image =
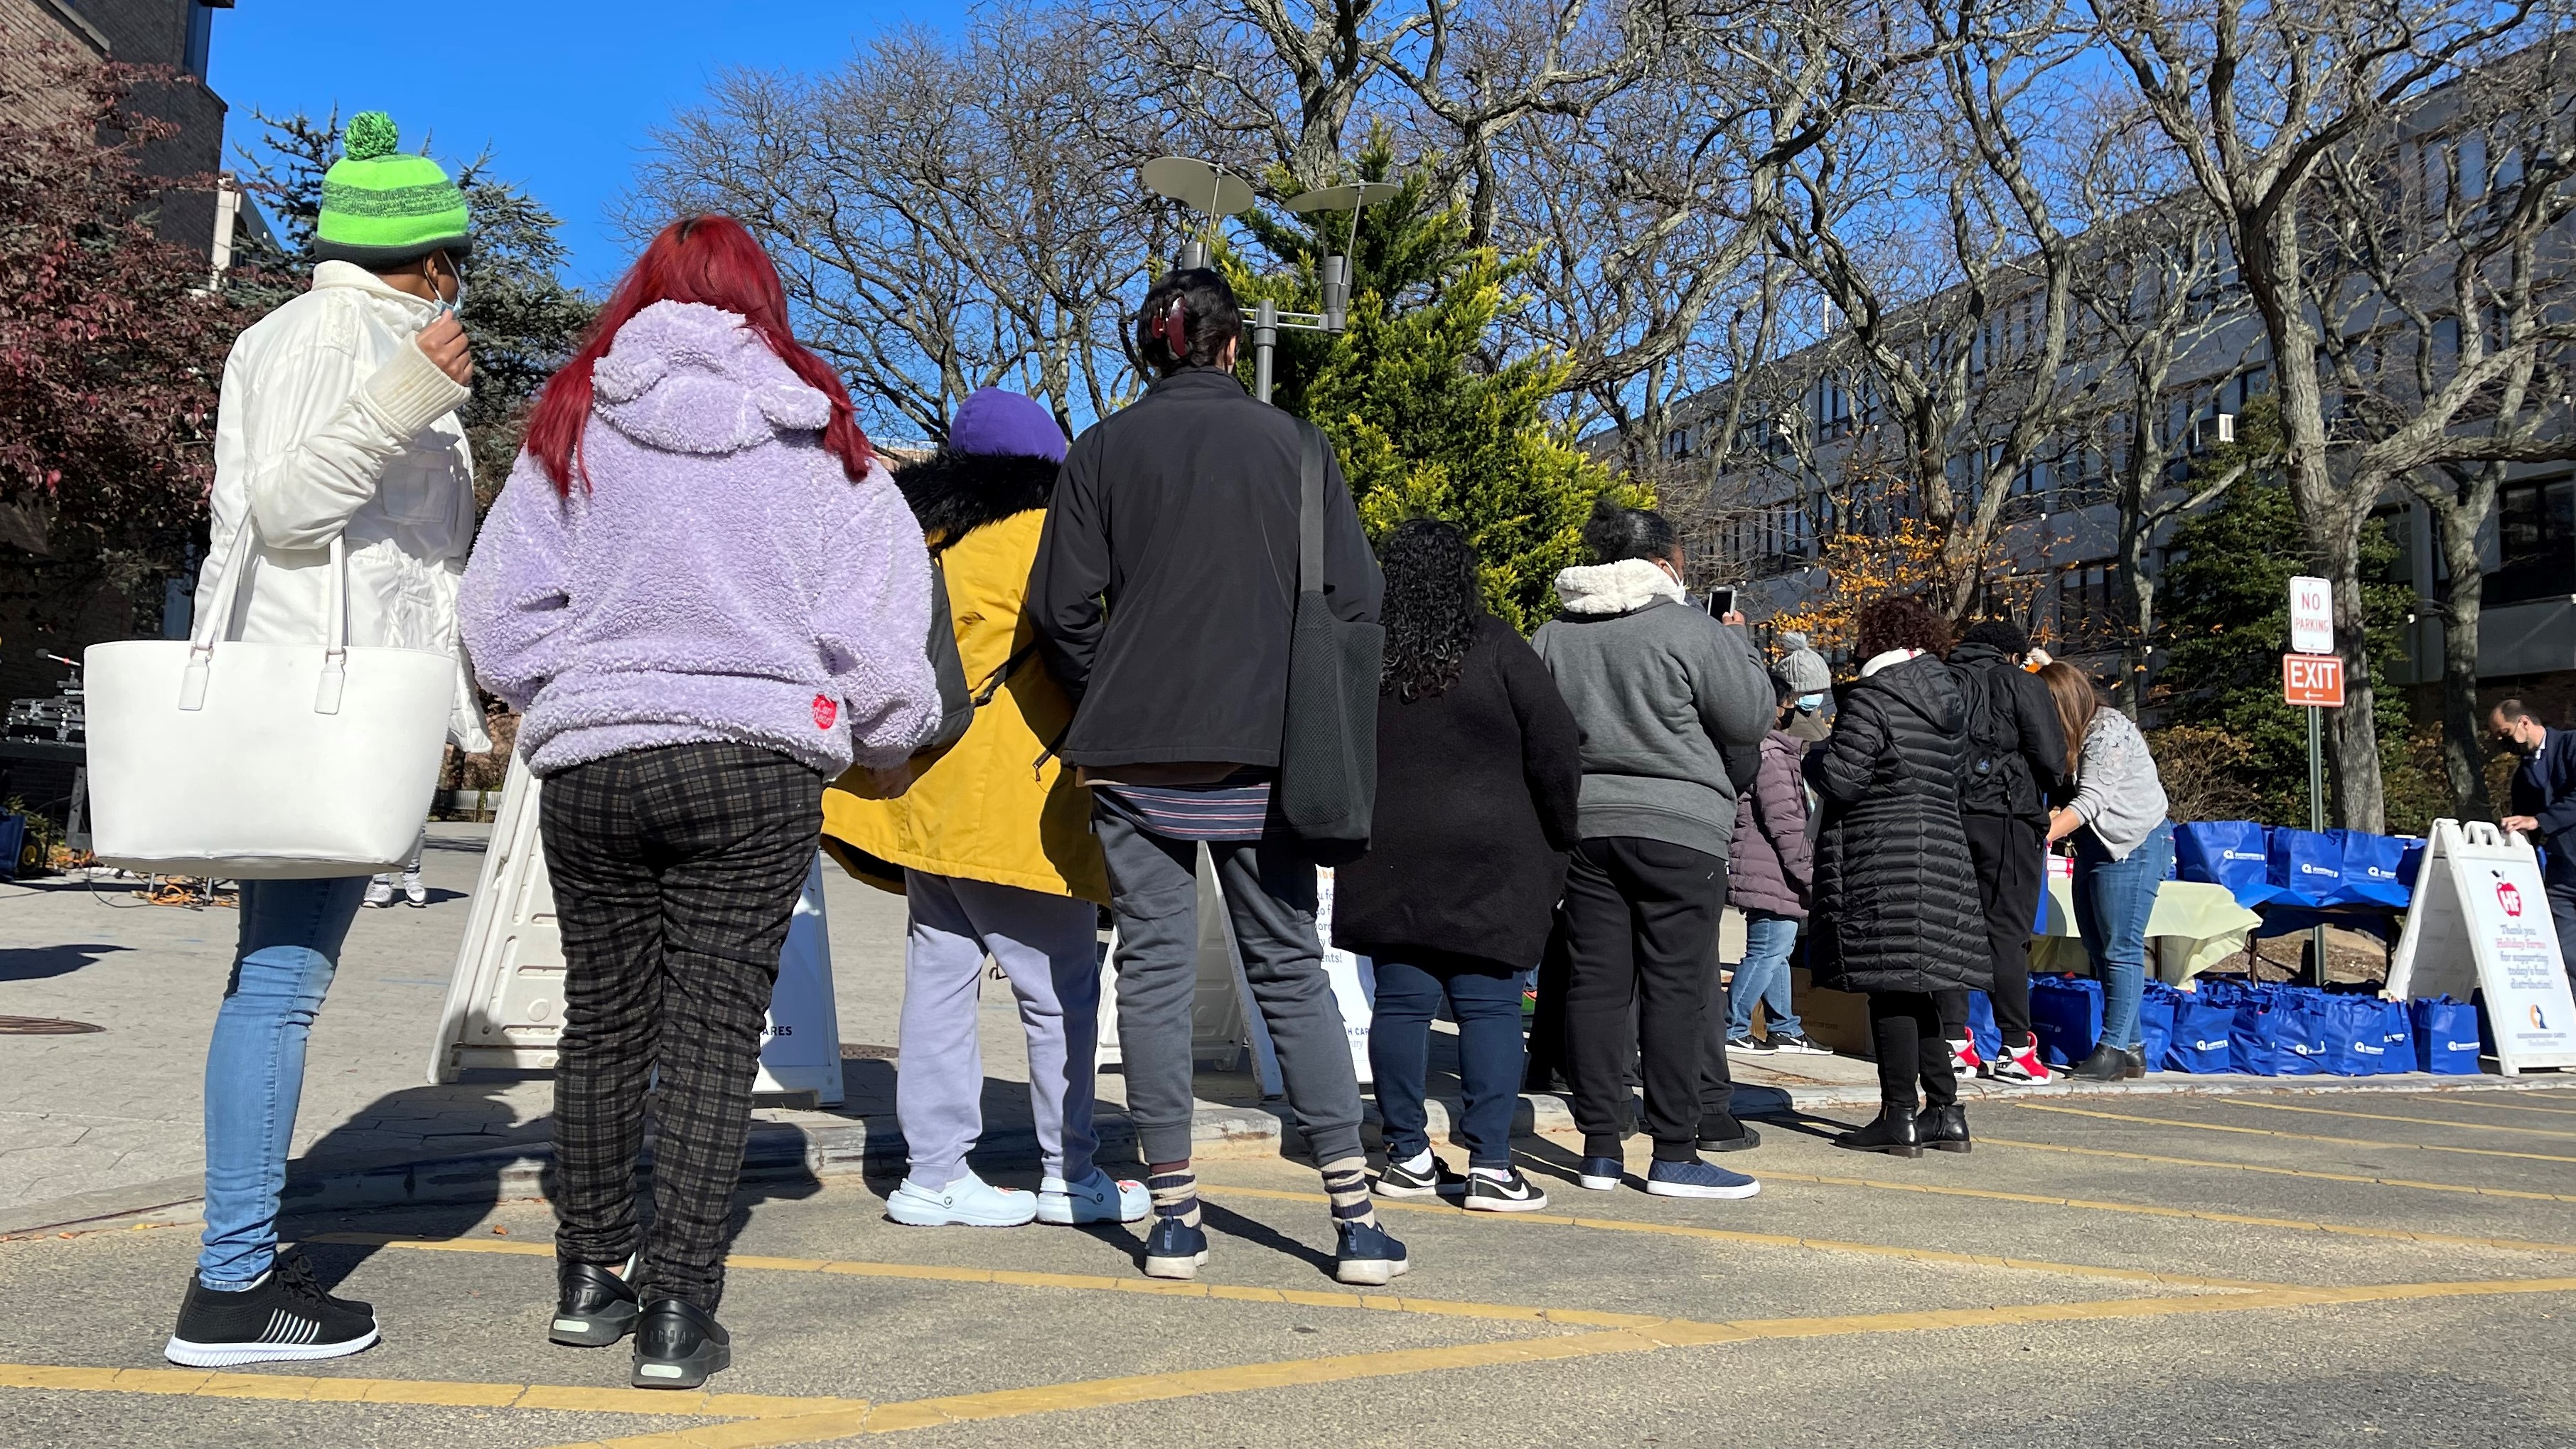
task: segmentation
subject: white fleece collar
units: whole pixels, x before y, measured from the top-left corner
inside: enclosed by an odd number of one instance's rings
[[[1895,649],[1874,656],[1866,662],[1861,672],[1861,677],[1866,678],[1873,676],[1882,670],[1921,656],[1924,651],[1917,649]]]
[[[1554,585],[1565,612],[1576,615],[1601,616],[1629,613],[1664,599],[1681,600],[1684,590],[1660,565],[1646,559],[1630,559],[1614,563],[1569,568],[1559,572]]]
[[[404,304],[413,309],[434,312],[437,305],[393,286],[377,274],[353,263],[334,259],[317,262],[310,286],[315,290],[334,287],[355,289]]]

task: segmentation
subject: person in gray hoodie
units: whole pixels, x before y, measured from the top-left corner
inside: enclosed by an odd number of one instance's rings
[[[1672,525],[1660,514],[1601,502],[1583,530],[1593,564],[1561,571],[1555,585],[1563,610],[1532,640],[1583,731],[1580,842],[1570,866],[1564,904],[1572,965],[1564,996],[1565,1055],[1577,1122],[1585,1137],[1581,1186],[1610,1191],[1623,1180],[1621,1153],[1629,1049],[1638,1050],[1654,1156],[1645,1189],[1655,1195],[1742,1198],[1758,1192],[1758,1182],[1700,1160],[1703,1018],[1737,800],[1720,749],[1758,745],[1774,719],[1774,696],[1763,661],[1739,625],[1715,621],[1683,600],[1684,556]]]

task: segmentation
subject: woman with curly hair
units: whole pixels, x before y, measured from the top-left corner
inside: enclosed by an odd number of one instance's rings
[[[1961,814],[1958,784],[1967,747],[1964,694],[1942,655],[1949,645],[1948,627],[1917,598],[1884,599],[1862,608],[1857,623],[1863,678],[1844,696],[1832,734],[1806,756],[1808,777],[1825,803],[1816,854],[1813,958],[1818,986],[1867,994],[1882,1092],[1882,1110],[1875,1122],[1836,1139],[1845,1148],[1919,1158],[1924,1147],[1964,1153],[1971,1145],[1934,993],[1951,989],[1989,989],[1993,972],[1978,889]]]
[[[1387,1165],[1374,1188],[1383,1197],[1460,1194],[1469,1209],[1528,1212],[1548,1201],[1512,1164],[1509,1138],[1523,1070],[1519,982],[1542,952],[1576,835],[1581,772],[1579,728],[1538,655],[1507,625],[1484,610],[1474,551],[1456,525],[1427,519],[1401,524],[1381,548],[1385,645],[1378,731],[1378,786],[1370,854],[1335,873],[1334,944],[1375,959],[1377,992],[1369,1052],[1385,1131]],[[1434,1155],[1427,1131],[1425,1096],[1431,1018],[1444,1000],[1457,1023],[1469,1174],[1461,1179]]]

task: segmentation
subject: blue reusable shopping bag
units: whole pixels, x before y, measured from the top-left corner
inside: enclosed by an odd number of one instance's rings
[[[2336,839],[2340,849],[2341,883],[2332,900],[2339,904],[2387,906],[2404,909],[2412,893],[2402,877],[2406,846],[2404,839],[2354,830],[2338,829],[2327,833]]]
[[[1981,1059],[1989,1063],[2000,1058],[2000,1034],[1993,1012],[1990,998],[1986,992],[1971,990],[1968,994],[1968,1026],[1971,1038]]]
[[[2228,1073],[2233,1069],[2231,1035],[2236,1010],[2233,1001],[2220,1001],[2206,989],[2176,993],[2171,1033],[2164,1064],[2173,1070],[2196,1074]]]
[[[2248,821],[2203,821],[2178,824],[2174,835],[2177,879],[2214,884],[2227,888],[2240,904],[2250,908],[2268,903],[2278,895],[2269,878],[2267,830],[2261,823]]]
[[[2402,1074],[2417,1070],[2409,1002],[2374,998],[2380,1010],[2384,1051],[2380,1067],[2381,1074]]]
[[[2312,998],[2321,995],[2308,988],[2280,986],[2249,995],[2237,1005],[2230,1035],[2232,1061],[2235,1071],[2262,1076],[2298,1076],[2319,1074],[2325,1052],[2322,1011]]]
[[[2329,1074],[2348,1077],[2372,1076],[2386,1073],[2390,1047],[2386,1007],[2393,1005],[2373,995],[2329,994],[2315,1002],[2323,1031],[2324,1053],[2321,1066]],[[2410,1050],[2406,1064],[2412,1065]]]
[[[2100,1041],[2105,1006],[2100,982],[2087,977],[2034,974],[2030,979],[2033,1032],[2044,1061],[2051,1066],[2071,1067],[2086,1058]]]
[[[2145,982],[2140,1008],[2141,1053],[2146,1070],[2153,1072],[2162,1071],[2169,1051],[2178,1008],[2183,995],[2163,982],[2151,980]]]
[[[2427,841],[2421,837],[2399,837],[2401,844],[2401,855],[2399,868],[2399,882],[2408,889],[2410,896],[2416,886],[2423,858],[2427,848]]]
[[[2417,1069],[2434,1074],[2473,1075],[2479,1073],[2480,1037],[2475,1007],[2446,996],[2414,999],[2410,1006]]]
[[[2277,900],[2304,906],[2322,906],[2332,903],[2343,884],[2342,847],[2331,834],[2278,828],[2269,833],[2268,875]]]

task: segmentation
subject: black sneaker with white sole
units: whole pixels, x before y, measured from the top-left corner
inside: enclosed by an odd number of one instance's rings
[[[1373,1193],[1381,1197],[1398,1198],[1432,1195],[1457,1196],[1467,1191],[1465,1179],[1435,1154],[1427,1171],[1417,1172],[1391,1159],[1372,1186]]]
[[[209,1289],[192,1274],[178,1326],[164,1348],[167,1360],[195,1368],[219,1368],[264,1362],[321,1360],[355,1354],[376,1343],[380,1335],[370,1304],[332,1297],[323,1291],[302,1254],[280,1255],[269,1272],[248,1289],[228,1292]]]
[[[1508,1176],[1498,1180],[1478,1171],[1469,1175],[1462,1206],[1470,1210],[1504,1212],[1523,1212],[1544,1209],[1549,1199],[1517,1169],[1508,1170]]]
[[[730,1336],[712,1315],[678,1297],[662,1296],[644,1304],[635,1324],[630,1383],[636,1388],[693,1389],[701,1387],[711,1375],[730,1366]]]
[[[617,1343],[632,1330],[641,1310],[640,1298],[629,1282],[634,1266],[631,1258],[623,1273],[612,1267],[558,1260],[559,1302],[548,1333],[551,1341],[565,1346],[604,1347]]]

